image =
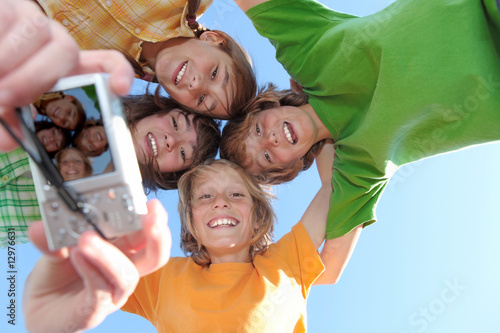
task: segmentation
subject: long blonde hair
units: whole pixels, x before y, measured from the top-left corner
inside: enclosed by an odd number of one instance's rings
[[[210,160],[192,169],[184,174],[179,181],[179,202],[178,209],[181,221],[181,247],[185,253],[193,259],[199,265],[206,266],[210,265],[211,261],[210,257],[205,247],[199,242],[196,230],[193,225],[192,203],[196,184],[199,179],[205,176],[207,172],[214,171],[220,171],[220,168],[227,167],[236,171],[241,177],[253,201],[253,207],[250,214],[250,221],[257,221],[259,226],[254,232],[249,252],[250,259],[253,260],[256,254],[264,253],[268,248],[272,240],[274,227],[275,217],[270,201],[272,196],[261,187],[252,176],[247,173],[240,167],[229,161],[220,159],[218,160]]]

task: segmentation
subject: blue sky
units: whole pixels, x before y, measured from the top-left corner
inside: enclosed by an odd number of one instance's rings
[[[364,333],[368,332],[401,333],[426,332],[497,332],[500,326],[500,297],[498,259],[500,244],[497,240],[500,230],[499,222],[500,144],[494,143],[439,156],[402,167],[391,180],[377,208],[378,221],[364,230],[351,260],[339,283],[333,286],[313,286],[308,303],[308,328],[312,332]],[[282,88],[288,88],[288,76],[274,58],[274,50],[268,41],[258,36],[249,21],[230,0],[216,0],[201,21],[208,27],[223,30],[236,37],[249,52],[254,62],[259,84],[272,81]],[[288,231],[298,221],[319,187],[319,181],[314,167],[289,183],[274,188],[278,199],[274,204],[278,219],[276,239]],[[155,332],[153,325],[137,316],[119,311],[107,318],[103,324],[90,332]],[[393,2],[389,0],[323,0],[326,5],[337,10],[362,16],[378,11]],[[172,255],[183,255],[179,248],[179,224],[176,191],[160,192],[159,197],[168,209],[173,238]],[[19,270],[17,287],[20,291],[25,279],[40,254],[30,245],[17,246],[17,261]],[[24,332],[22,315],[18,312],[16,328],[6,324],[6,315],[1,315],[0,332]],[[2,277],[0,284],[1,307],[6,313],[7,289],[6,279]],[[0,263],[4,273],[7,260],[6,253]],[[19,305],[21,298],[19,293],[17,300]]]

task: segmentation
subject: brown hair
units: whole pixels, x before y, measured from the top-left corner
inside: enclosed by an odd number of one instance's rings
[[[249,135],[255,119],[259,112],[275,107],[278,102],[280,106],[299,106],[307,104],[308,98],[304,93],[295,93],[289,90],[277,90],[273,84],[269,84],[267,87],[260,91],[256,98],[247,104],[243,115],[233,120],[228,121],[224,128],[220,148],[220,156],[233,162],[245,168],[249,166],[250,161],[246,151],[246,147],[245,140]],[[299,160],[287,166],[275,165],[268,168],[256,176],[263,184],[279,184],[290,181],[296,177],[300,171],[306,170],[311,166],[318,151],[324,143],[323,140],[313,145],[305,155]]]
[[[187,172],[179,181],[179,202],[178,209],[181,221],[181,247],[185,253],[193,259],[198,265],[205,266],[209,266],[211,262],[210,257],[205,247],[199,243],[196,231],[193,225],[192,204],[194,191],[198,180],[203,177],[209,172],[219,171],[223,167],[227,167],[236,171],[241,177],[253,201],[253,207],[250,214],[250,222],[257,221],[259,226],[254,232],[249,252],[250,258],[252,261],[256,254],[262,254],[267,250],[272,240],[275,217],[270,201],[272,196],[261,187],[259,185],[254,178],[247,173],[239,166],[227,160],[209,160]]]
[[[63,99],[66,97],[70,97],[67,99],[76,106],[78,118],[77,123],[75,128],[69,130],[80,131],[84,124],[86,120],[86,113],[82,103],[75,97],[71,95],[65,95],[64,93],[60,92],[57,97],[49,99],[43,99],[43,95],[36,103],[35,107],[40,114],[47,116],[46,111],[46,107],[52,102],[56,100]],[[48,95],[53,93],[49,93]]]
[[[47,121],[36,121],[34,125],[35,125],[35,132],[38,132],[45,129],[56,128],[60,129],[62,133],[64,139],[62,143],[61,144],[61,149],[62,149],[70,144],[72,138],[70,130],[64,129],[59,128],[57,125],[51,122]],[[57,152],[58,151],[53,151],[55,152],[47,152],[50,158],[53,158]]]
[[[231,73],[230,82],[234,83],[234,89],[235,95],[233,101],[227,101],[228,109],[226,111],[230,119],[236,117],[243,112],[243,109],[247,102],[254,98],[257,90],[257,86],[255,74],[251,62],[250,58],[243,48],[230,36],[224,32],[219,30],[211,30],[201,25],[195,20],[200,1],[198,0],[188,0],[188,8],[186,20],[189,26],[193,31],[196,38],[200,38],[204,31],[212,31],[218,34],[222,37],[222,41],[219,45],[220,49],[228,55],[232,60]],[[126,52],[121,51],[132,65],[136,74],[141,78],[153,82],[158,82],[155,74],[150,79],[149,76],[135,59]],[[199,111],[189,108],[192,113],[199,113]]]
[[[55,156],[55,160],[57,168],[60,170],[60,166],[61,162],[64,157],[69,151],[73,151],[77,153],[82,159],[84,164],[85,175],[88,176],[92,175],[93,171],[93,168],[91,163],[89,159],[82,151],[77,148],[73,147],[67,147],[57,152]]]
[[[136,124],[141,120],[152,115],[161,115],[166,114],[174,109],[178,109],[186,114],[187,112],[184,107],[174,100],[163,96],[153,95],[147,93],[143,95],[129,96],[123,99],[127,121],[130,128],[134,129]],[[196,166],[203,161],[216,156],[221,139],[220,122],[211,118],[204,116],[196,115],[193,119],[193,124],[197,131],[197,144],[194,153],[192,166]],[[160,172],[155,159],[151,158],[147,163],[139,163],[140,168],[143,179],[143,186],[149,191],[155,191],[158,189],[176,189],[178,180],[187,170],[171,172]]]
[[[91,156],[94,157],[99,156],[105,152],[109,147],[108,143],[103,147],[99,149],[97,149],[87,153],[82,150],[80,146],[81,146],[81,142],[85,133],[89,128],[94,127],[103,126],[103,123],[101,119],[97,120],[92,118],[84,123],[84,124],[80,131],[76,133],[75,134],[73,138],[73,146],[83,151],[87,156]]]

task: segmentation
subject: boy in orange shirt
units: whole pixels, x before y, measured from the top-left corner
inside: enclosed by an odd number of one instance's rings
[[[46,254],[35,267],[25,287],[24,306],[27,327],[42,332],[55,332],[72,325],[70,332],[97,326],[104,317],[124,304],[123,309],[143,316],[152,322],[159,331],[201,331],[209,329],[254,331],[304,331],[306,327],[306,302],[310,286],[315,282],[321,282],[324,267],[317,250],[325,239],[326,221],[331,185],[330,180],[333,149],[330,145],[329,158],[319,162],[323,185],[298,224],[277,243],[271,244],[274,215],[267,195],[250,176],[235,164],[222,160],[206,163],[193,169],[181,178],[179,188],[182,229],[182,246],[189,258],[172,258],[167,265],[137,282],[138,276],[147,273],[165,258],[166,231],[161,212],[156,208],[148,216],[144,230],[146,238],[119,240],[111,245],[90,232],[83,235],[77,247],[71,249],[70,259],[50,255],[41,244],[43,233],[38,226],[31,229],[33,240]],[[340,275],[357,241],[361,228],[333,241],[339,242],[339,251],[324,264],[331,268],[332,275]],[[78,312],[83,301],[85,311]],[[131,257],[130,261],[118,249]]]

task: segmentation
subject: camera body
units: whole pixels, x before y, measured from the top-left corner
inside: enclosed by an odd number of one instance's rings
[[[146,198],[142,184],[142,180],[131,135],[125,118],[122,104],[119,97],[111,92],[108,85],[108,74],[87,74],[60,79],[48,94],[41,96],[51,96],[55,93],[61,96],[72,96],[71,100],[78,99],[85,112],[86,121],[82,128],[72,131],[72,148],[64,148],[73,151],[71,159],[54,162],[65,180],[64,184],[78,194],[88,215],[108,239],[120,236],[141,229],[141,216],[147,213]],[[50,184],[34,162],[30,161],[31,167],[48,243],[51,250],[76,244],[80,235],[86,230],[93,229],[81,213],[70,210],[60,197],[55,187]],[[107,140],[105,151],[98,156],[78,157],[79,152],[92,146],[92,138],[100,144]],[[62,107],[53,107],[45,100],[47,115],[60,116],[62,112],[71,113]],[[73,176],[90,162],[92,172],[80,178]],[[77,148],[75,143],[79,135],[84,143]],[[23,113],[32,113],[30,106],[23,107]],[[90,122],[99,124],[89,127],[84,127]],[[45,145],[48,139],[41,139]],[[64,175],[74,175],[67,179]],[[63,130],[57,128],[54,132]],[[57,154],[63,154],[62,150]]]

